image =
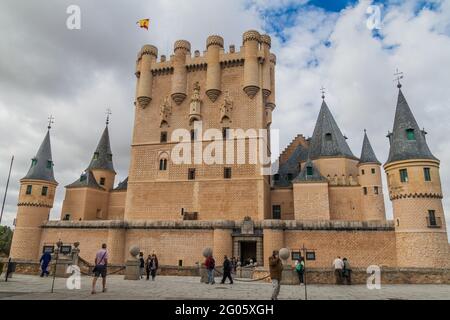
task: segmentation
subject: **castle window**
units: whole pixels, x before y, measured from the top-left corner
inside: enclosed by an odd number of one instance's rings
[[[376,172],[375,168],[372,168],[371,171],[372,174],[375,174]]]
[[[306,175],[308,176],[312,176],[313,174],[313,167],[311,166],[307,166],[306,169]]]
[[[414,129],[406,129],[406,135],[408,140],[416,140],[415,138],[415,134]]]
[[[399,219],[396,219],[397,228],[398,226],[399,228],[400,223]]]
[[[363,191],[364,195],[367,195],[368,193],[367,187],[363,187]]]
[[[97,152],[95,152],[93,158],[93,160],[97,160],[99,157],[99,153]]]
[[[330,133],[326,133],[325,136],[325,140],[327,141],[331,141],[332,139],[332,134]]]
[[[427,181],[431,181],[431,179],[430,168],[425,168],[423,169],[424,173],[424,180]]]
[[[374,194],[377,195],[379,194],[379,188],[380,187],[376,186],[374,188]]]
[[[361,171],[362,176],[363,175],[365,175],[365,170],[363,168]]]
[[[167,141],[167,133],[168,132],[164,131],[162,133],[161,131],[160,138],[160,142],[162,143],[166,143]]]
[[[188,171],[188,180],[195,180],[195,168],[189,168]]]
[[[112,161],[112,154],[107,154],[107,157],[108,161]]]
[[[83,173],[80,177],[80,182],[82,182],[86,180],[87,178],[87,173]]]
[[[65,221],[69,221],[70,219],[70,214],[65,214],[62,220]]]
[[[103,177],[101,177],[100,180],[100,185],[104,186],[105,184],[105,180],[107,180]]]
[[[272,208],[272,219],[281,219],[281,206],[279,205],[273,205]]]
[[[231,167],[225,167],[224,170],[224,178],[226,179],[230,179],[231,177],[231,171],[232,173],[231,169],[232,171]]]
[[[50,160],[47,161],[47,167],[46,165],[47,169],[51,169],[53,165],[52,161]]]
[[[183,266],[183,260],[178,260],[178,266],[181,267]]]
[[[167,170],[167,159],[160,159],[159,165],[159,169],[160,171],[164,171]]]
[[[42,188],[41,195],[43,196],[47,196],[48,192],[48,188],[47,186],[43,186]]]
[[[222,135],[223,139],[229,139],[229,129],[228,127],[224,127],[223,129],[222,127]]]
[[[436,221],[435,210],[428,210],[428,215],[429,225],[431,226],[435,226],[437,225]]]
[[[27,185],[26,192],[27,195],[31,195],[32,191],[32,185]]]
[[[400,181],[403,182],[408,182],[408,174],[407,169],[401,169],[399,170],[400,174]]]
[[[35,166],[36,165],[38,160],[35,158],[33,158],[32,161],[32,166]]]

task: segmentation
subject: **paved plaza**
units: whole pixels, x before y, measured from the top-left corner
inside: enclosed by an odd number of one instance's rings
[[[113,275],[108,277],[108,292],[94,295],[90,293],[91,277],[82,276],[81,280],[81,289],[69,290],[66,286],[66,279],[56,279],[54,293],[51,294],[52,278],[42,278],[35,276],[15,274],[8,282],[0,279],[0,299],[91,299],[221,299],[261,300],[270,298],[272,284],[263,282],[245,282],[235,281],[234,285],[224,284],[207,285],[200,283],[199,277],[158,276],[154,282],[145,280],[135,281],[125,281],[121,275]],[[322,299],[375,299],[388,300],[421,299],[450,299],[450,285],[385,285],[379,290],[370,290],[364,285],[345,286],[323,285],[308,285],[308,298],[313,300]],[[291,299],[295,300],[304,299],[304,286],[282,286],[279,298],[280,300]],[[101,291],[100,283],[98,283],[98,291]]]

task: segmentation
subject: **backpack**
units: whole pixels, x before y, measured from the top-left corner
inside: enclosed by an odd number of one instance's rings
[[[303,264],[302,263],[298,263],[296,266],[296,270],[297,272],[301,272],[303,269]]]

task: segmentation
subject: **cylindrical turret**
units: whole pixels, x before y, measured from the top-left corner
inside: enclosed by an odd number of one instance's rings
[[[275,72],[276,58],[275,54],[271,53],[269,57],[270,67],[269,71],[270,77],[270,94],[267,98],[266,106],[269,106],[273,112],[276,105],[275,104]]]
[[[220,60],[220,52],[223,48],[224,42],[223,38],[217,35],[213,35],[208,37],[206,44],[207,52],[206,56],[207,60],[206,90],[206,94],[212,102],[216,101],[216,100],[221,93],[221,68],[219,58]]]
[[[251,30],[243,33],[244,59],[244,87],[243,89],[248,96],[252,98],[257,94],[260,89],[259,68],[258,55],[260,39],[260,35],[257,31]]]
[[[261,49],[263,53],[264,57],[264,62],[262,68],[262,91],[265,98],[269,97],[271,93],[271,66],[270,57],[271,39],[269,35],[261,35]]]
[[[137,96],[137,100],[140,106],[144,108],[149,104],[152,98],[152,82],[153,78],[151,70],[152,64],[156,61],[157,57],[158,51],[156,47],[151,45],[144,45],[141,50],[139,55],[136,73],[137,78],[138,76]]]
[[[191,46],[189,42],[185,40],[177,40],[174,45],[173,68],[174,69],[172,79],[172,92],[171,96],[174,102],[179,105],[183,102],[187,95],[186,91],[187,83],[187,71],[185,63],[186,61],[186,55],[190,54]]]
[[[383,197],[380,163],[361,163],[358,165],[359,173],[358,181],[362,188],[361,192],[363,220],[368,221],[375,220],[382,221],[386,220],[385,214],[384,195]]]

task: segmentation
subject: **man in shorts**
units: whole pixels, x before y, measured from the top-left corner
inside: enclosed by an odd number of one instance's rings
[[[97,280],[100,275],[102,278],[102,285],[103,287],[102,292],[106,292],[106,282],[107,268],[108,254],[106,248],[106,244],[102,244],[101,248],[96,254],[95,260],[94,275],[92,286],[92,294],[96,293],[95,289]]]

